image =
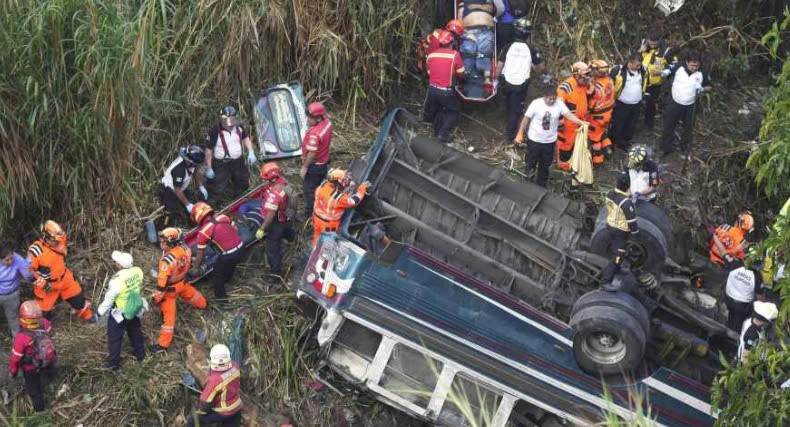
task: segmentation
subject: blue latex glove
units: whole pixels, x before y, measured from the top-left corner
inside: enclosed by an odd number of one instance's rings
[[[247,160],[247,164],[250,165],[255,165],[257,162],[257,155],[256,157],[254,150],[253,152],[252,150],[248,152]]]
[[[214,179],[215,178],[215,174],[212,168],[208,168],[205,172],[205,177],[210,180]]]
[[[208,194],[207,190],[205,186],[201,185],[199,188],[199,190],[205,200],[209,199],[208,198]]]
[[[192,203],[188,203],[185,207],[187,211],[188,214],[191,214],[193,206],[193,204]]]
[[[544,73],[541,77],[543,83],[545,84],[549,84],[551,81],[551,76],[548,74]]]
[[[633,194],[634,198],[638,199],[643,195],[639,192],[634,192]]]

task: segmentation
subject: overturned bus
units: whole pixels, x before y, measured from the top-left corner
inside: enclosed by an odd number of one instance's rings
[[[529,183],[513,181],[503,172],[418,134],[410,124],[414,120],[404,109],[389,111],[370,153],[352,163],[351,170],[357,181],[372,181],[373,191],[361,206],[345,215],[340,233],[322,234],[297,284],[299,297],[312,299],[323,308],[324,316],[317,337],[333,370],[350,382],[375,394],[380,400],[427,421],[441,425],[552,426],[564,421],[583,426],[614,416],[627,420],[649,415],[657,425],[678,426],[712,425],[714,418],[708,385],[719,368],[718,351],[732,352],[735,334],[722,324],[716,290],[697,289],[694,273],[668,257],[672,243],[671,225],[664,211],[651,204],[638,206],[639,233],[629,241],[629,263],[651,305],[627,293],[598,290],[598,276],[606,261],[608,240],[601,215],[585,215],[585,206]]]

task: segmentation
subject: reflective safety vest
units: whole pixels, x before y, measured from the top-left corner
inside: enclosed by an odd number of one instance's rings
[[[615,102],[614,93],[614,84],[612,79],[608,76],[595,78],[593,86],[593,92],[589,99],[589,112],[591,115],[602,114],[612,111]]]
[[[31,262],[30,269],[36,279],[41,278],[51,282],[58,282],[65,276],[68,271],[65,264],[66,250],[65,243],[60,245],[55,249],[46,244],[43,240],[39,239],[34,242],[28,249],[28,256]]]
[[[608,226],[622,231],[635,233],[637,232],[636,211],[628,193],[617,189],[613,189],[608,192],[605,203],[607,210],[606,222]]]
[[[188,272],[191,265],[191,259],[192,253],[190,248],[182,244],[171,249],[164,255],[159,264],[158,280],[157,284],[161,291],[168,290],[168,291],[175,290],[174,286],[169,286],[180,282],[184,280]]]
[[[560,85],[557,90],[557,97],[563,101],[570,111],[583,120],[586,119],[588,112],[588,100],[587,87],[579,85],[575,77],[571,76],[562,83]],[[564,119],[566,124],[571,123],[568,119]]]
[[[325,180],[315,192],[314,214],[324,221],[339,221],[346,209],[354,207],[364,198],[365,190],[361,184],[357,189],[356,193],[350,196],[343,188],[330,181]]]
[[[663,81],[663,77],[660,75],[653,75],[650,73],[659,73],[665,69],[669,64],[669,60],[667,57],[670,53],[670,49],[662,43],[658,48],[654,49],[649,48],[644,52],[641,53],[642,57],[642,64],[646,71],[647,86],[651,86],[660,85]]]
[[[210,370],[204,389],[201,394],[200,401],[211,405],[211,409],[216,413],[222,415],[232,415],[238,412],[242,409],[240,378],[240,370],[238,365],[234,362],[231,368],[225,371],[220,371]]]
[[[112,278],[110,282],[118,281],[119,285],[119,292],[114,302],[116,307],[121,311],[125,311],[127,303],[131,294],[135,293],[139,294],[142,287],[144,275],[143,271],[138,267],[131,267],[131,268],[119,270]]]

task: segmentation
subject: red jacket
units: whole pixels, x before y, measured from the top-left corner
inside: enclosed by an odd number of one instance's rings
[[[35,366],[31,362],[33,354],[33,337],[25,333],[24,327],[15,336],[11,353],[9,359],[8,369],[11,376],[16,376],[21,364],[22,372],[30,372],[36,370]],[[42,329],[49,334],[51,330],[50,322],[46,319],[42,317]]]
[[[232,366],[228,371],[219,371],[211,370],[208,377],[205,385],[200,397],[201,406],[207,404],[211,404],[211,408],[215,413],[223,415],[232,415],[238,412],[242,409],[241,393],[240,388],[240,369],[238,364],[234,362]]]
[[[287,183],[283,178],[279,178],[274,184],[266,187],[266,191],[262,200],[261,207],[261,215],[266,217],[267,212],[276,212],[276,220],[282,223],[287,222],[288,219],[285,213],[289,202],[288,196],[285,190]]]

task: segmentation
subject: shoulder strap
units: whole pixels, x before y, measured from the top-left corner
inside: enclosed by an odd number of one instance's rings
[[[229,158],[229,152],[224,135],[224,131],[220,124],[219,126],[218,124],[218,132],[220,139],[222,145],[225,153],[224,156],[225,159]]]

